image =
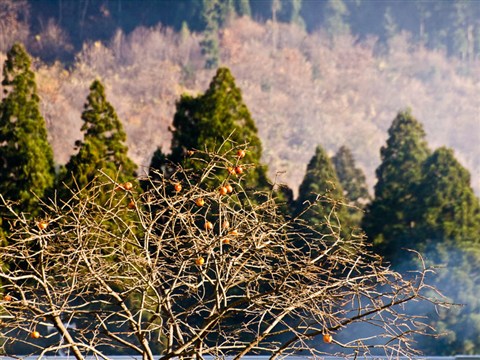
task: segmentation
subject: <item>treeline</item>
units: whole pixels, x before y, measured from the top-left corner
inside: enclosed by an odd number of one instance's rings
[[[216,51],[216,31],[229,23],[234,17],[245,16],[260,22],[270,21],[297,25],[311,32],[322,29],[332,36],[342,34],[350,34],[361,39],[374,36],[378,38],[385,49],[390,39],[403,32],[410,33],[415,44],[425,46],[431,49],[444,51],[463,60],[471,61],[480,55],[480,7],[477,1],[469,0],[432,2],[424,0],[398,1],[332,0],[313,1],[291,0],[172,0],[136,2],[121,0],[99,0],[91,1],[9,0],[2,2],[0,18],[15,17],[28,28],[37,44],[31,47],[35,54],[41,54],[44,59],[73,59],[73,49],[80,50],[86,40],[109,40],[119,28],[127,34],[139,26],[151,27],[159,24],[179,30],[186,26],[192,31],[209,33],[204,43],[206,51]],[[56,39],[58,47],[52,46]]]
[[[421,344],[427,354],[449,355],[462,353],[477,354],[480,350],[480,345],[476,340],[480,334],[480,323],[476,314],[480,310],[478,298],[480,284],[478,280],[480,253],[480,204],[471,187],[470,173],[459,163],[451,149],[442,147],[432,151],[428,145],[422,124],[414,118],[410,110],[398,114],[388,131],[389,137],[380,152],[382,161],[376,171],[377,181],[374,190],[374,198],[367,206],[362,222],[362,226],[377,252],[383,256],[395,267],[404,271],[412,266],[418,259],[415,253],[409,253],[408,248],[422,254],[427,264],[440,264],[444,266],[433,280],[453,302],[464,305],[464,308],[451,311],[438,310],[438,314],[422,309],[418,310],[437,331],[446,331],[446,336]]]
[[[202,150],[210,151],[235,144],[245,147],[237,153],[235,166],[227,167],[223,178],[216,178],[210,185],[222,193],[228,193],[228,178],[243,177],[246,191],[255,194],[257,190],[271,190],[283,205],[284,216],[302,218],[322,234],[338,230],[343,237],[361,240],[363,229],[375,250],[398,269],[419,267],[416,256],[409,256],[404,248],[420,251],[429,264],[445,263],[447,267],[433,282],[445,281],[456,286],[448,295],[454,301],[468,305],[457,313],[447,312],[429,316],[428,320],[435,329],[447,331],[447,336],[433,342],[421,344],[421,349],[430,354],[477,353],[480,349],[480,324],[475,316],[480,306],[477,295],[480,289],[477,279],[479,258],[480,206],[471,186],[469,173],[456,159],[452,150],[442,147],[432,152],[427,143],[425,132],[410,110],[400,111],[390,127],[386,144],[381,149],[381,163],[376,172],[377,182],[373,199],[369,196],[364,174],[357,166],[350,149],[343,145],[334,156],[329,156],[319,142],[295,197],[289,186],[277,183],[269,177],[267,167],[260,165],[263,147],[254,121],[233,76],[227,68],[218,68],[205,93],[194,95],[185,94],[177,101],[171,129],[171,152],[165,152],[159,144],[149,167],[150,176],[154,179],[156,170],[166,175],[175,173],[178,166],[202,166]],[[0,106],[1,166],[0,192],[7,203],[39,226],[48,215],[40,212],[40,202],[49,203],[54,197],[58,201],[68,201],[77,190],[87,187],[100,171],[114,182],[119,189],[148,188],[149,182],[137,178],[137,167],[127,154],[126,134],[114,108],[108,100],[103,84],[98,80],[92,81],[81,117],[81,138],[75,144],[77,149],[64,166],[54,162],[29,57],[22,45],[14,45],[8,53],[3,69],[4,97]],[[2,223],[4,241],[8,241],[10,224],[8,216],[3,216]],[[470,333],[467,337],[463,332],[466,328]],[[181,179],[175,186],[181,189]]]
[[[423,298],[429,288],[423,277],[427,269],[411,279],[382,264],[382,258],[373,253],[351,225],[336,173],[362,181],[359,171],[349,171],[348,161],[353,161],[346,148],[335,158],[335,170],[322,148],[318,147],[296,202],[291,197],[291,192],[268,181],[266,168],[257,163],[263,150],[253,120],[229,69],[218,68],[205,93],[194,95],[184,94],[178,102],[171,126],[172,138],[170,155],[157,149],[149,178],[134,178],[132,162],[128,160],[121,124],[99,80],[92,81],[81,117],[83,138],[76,142],[77,150],[64,167],[53,172],[52,161],[28,56],[20,44],[10,49],[4,68],[4,99],[0,105],[0,129],[7,133],[0,147],[5,182],[13,185],[0,201],[6,245],[0,247],[1,312],[0,353],[5,356],[62,355],[76,357],[140,356],[144,359],[199,358],[205,355],[219,357],[267,354],[273,357],[303,352],[315,357],[330,354],[413,355],[412,338],[424,329],[414,316],[397,308],[417,300],[424,304],[444,304],[436,299]],[[351,328],[376,323],[376,337],[358,330],[346,346],[342,337]],[[35,183],[41,177],[48,181]]]
[[[55,164],[52,149],[48,141],[45,121],[41,113],[34,72],[31,69],[31,61],[23,46],[16,43],[8,53],[3,68],[3,81],[4,97],[0,106],[1,166],[1,179],[0,192],[6,201],[19,212],[25,213],[27,217],[35,217],[45,215],[39,213],[39,203],[58,196],[66,198],[88,185],[96,176],[100,169],[118,182],[135,180],[137,166],[127,157],[126,135],[113,107],[106,99],[104,88],[99,80],[93,81],[82,114],[82,138],[75,143],[77,151],[64,166]],[[8,234],[10,225],[5,217],[3,230]]]
[[[480,90],[479,61],[467,65],[437,52],[418,47],[406,36],[397,36],[390,40],[390,52],[378,54],[376,41],[360,42],[347,34],[330,39],[323,33],[308,34],[295,25],[267,23],[263,25],[244,18],[234,20],[220,32],[220,64],[229,68],[244,91],[244,99],[256,122],[264,146],[263,159],[269,166],[271,178],[279,171],[285,171],[281,178],[296,190],[302,179],[302,171],[298,171],[298,166],[306,166],[321,136],[324,149],[332,156],[343,144],[348,144],[360,167],[365,171],[369,187],[373,188],[375,168],[379,165],[378,148],[384,143],[387,130],[398,109],[409,105],[422,120],[432,146],[445,145],[454,148],[459,159],[472,173],[474,188],[479,192],[480,149],[477,145],[480,127],[476,97]],[[185,31],[175,32],[168,28],[147,29],[139,27],[128,36],[120,31],[107,43],[100,42],[86,43],[69,68],[60,62],[49,66],[35,60],[42,111],[46,119],[55,158],[60,163],[66,163],[74,151],[73,144],[80,136],[82,99],[86,98],[91,79],[99,77],[108,90],[110,100],[124,123],[131,158],[140,166],[147,168],[155,148],[160,143],[168,153],[171,134],[168,129],[175,111],[175,103],[182,93],[200,93],[207,88],[214,70],[203,68],[207,59],[201,48],[202,34]]]

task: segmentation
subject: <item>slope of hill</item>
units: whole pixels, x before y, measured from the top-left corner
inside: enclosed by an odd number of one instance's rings
[[[374,170],[379,162],[379,150],[386,138],[386,131],[399,109],[411,107],[414,115],[425,125],[429,143],[434,147],[444,145],[455,148],[456,155],[472,173],[474,188],[480,194],[480,104],[477,98],[480,88],[480,61],[467,64],[446,57],[443,53],[415,46],[405,34],[396,36],[390,41],[388,50],[380,51],[374,38],[359,42],[349,35],[337,36],[332,40],[321,32],[309,34],[294,25],[272,23],[260,24],[241,17],[220,32],[221,64],[231,69],[258,126],[264,146],[264,158],[272,172],[286,171],[280,178],[295,190],[303,177],[305,167],[318,143],[332,153],[345,144],[351,148],[359,164],[366,172],[370,185],[374,184]],[[168,129],[173,117],[176,102],[181,93],[204,91],[214,71],[205,69],[200,46],[201,34],[157,28],[138,28],[126,37],[120,30],[107,45],[98,41],[85,45],[68,71],[59,63],[49,66],[37,63],[37,78],[45,116],[57,161],[63,164],[74,151],[73,144],[80,135],[80,114],[88,86],[94,78],[100,77],[107,87],[107,93],[127,131],[131,157],[142,166],[147,166],[154,149],[160,145],[168,151],[170,135]]]

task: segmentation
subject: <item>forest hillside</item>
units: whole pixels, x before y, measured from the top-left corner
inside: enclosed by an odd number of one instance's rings
[[[478,2],[463,0],[444,2],[413,0],[408,2],[386,1],[377,10],[369,0],[186,0],[144,1],[139,8],[124,0],[0,0],[0,64],[3,68],[0,98],[0,194],[4,203],[0,226],[0,268],[0,286],[12,281],[10,269],[12,250],[26,256],[12,235],[19,218],[28,225],[19,240],[32,229],[40,239],[60,222],[52,209],[42,210],[41,203],[80,201],[75,189],[91,189],[99,172],[109,179],[111,191],[94,193],[91,204],[113,204],[119,217],[105,222],[110,237],[114,221],[122,223],[117,230],[142,218],[135,194],[147,198],[148,213],[155,213],[164,200],[151,204],[149,191],[158,192],[155,182],[164,183],[166,199],[181,199],[202,218],[189,220],[194,241],[209,240],[187,256],[189,264],[202,267],[211,261],[203,256],[218,246],[209,233],[234,235],[220,249],[248,233],[224,220],[220,202],[212,204],[211,197],[234,198],[241,187],[250,207],[263,204],[262,190],[268,191],[266,201],[276,206],[267,211],[274,218],[301,221],[291,226],[295,234],[305,226],[323,239],[331,238],[353,263],[347,281],[365,247],[371,248],[388,268],[403,272],[440,264],[445,267],[421,279],[446,292],[441,304],[455,303],[465,305],[451,310],[409,306],[408,313],[426,316],[420,332],[445,334],[440,338],[418,339],[418,349],[432,355],[480,354],[479,282],[480,186],[480,22]],[[348,343],[353,333],[371,336],[363,331],[343,332],[334,338]],[[198,188],[180,170],[200,176]],[[367,30],[366,24],[380,13],[378,27]],[[304,249],[318,261],[319,257],[306,240]],[[16,307],[15,297],[5,292],[4,301]],[[162,225],[166,217],[156,214],[152,226]],[[219,172],[212,178],[206,163]],[[38,339],[41,333],[34,329],[30,339]],[[343,326],[338,322],[328,328],[329,332]],[[368,266],[369,260],[357,270],[363,272]],[[315,25],[313,13],[322,14]],[[340,310],[352,315],[348,305]],[[373,289],[382,283],[375,277]],[[192,187],[207,192],[189,192]],[[236,213],[226,217],[236,222]],[[401,344],[404,336],[394,334]],[[29,243],[27,251],[37,251]]]
[[[380,162],[379,149],[386,139],[386,130],[399,110],[409,108],[424,125],[429,143],[434,147],[444,145],[453,148],[458,159],[471,171],[475,190],[480,193],[480,124],[479,117],[480,103],[474,100],[480,91],[480,61],[466,63],[439,50],[429,50],[411,39],[407,33],[397,34],[388,41],[388,47],[382,50],[375,38],[360,40],[353,35],[341,34],[332,37],[321,31],[308,33],[299,25],[268,21],[262,24],[244,16],[230,21],[219,33],[220,64],[230,68],[258,127],[264,147],[264,159],[272,174],[284,172],[281,179],[296,191],[304,173],[305,166],[319,143],[332,155],[344,144],[350,147],[360,167],[364,168],[370,187],[375,183],[374,170]],[[185,27],[179,32],[161,26],[138,27],[126,36],[120,29],[109,41],[92,41],[85,43],[70,66],[58,62],[46,64],[39,60],[35,63],[42,108],[57,162],[64,164],[75,151],[74,144],[80,134],[80,114],[91,79],[99,78],[106,86],[109,97],[125,127],[130,155],[139,166],[147,167],[155,147],[161,146],[168,153],[171,135],[169,131],[175,109],[175,103],[182,93],[198,93],[205,90],[215,70],[205,68],[205,55],[202,49],[203,34],[188,31]],[[6,57],[0,54],[0,63]]]

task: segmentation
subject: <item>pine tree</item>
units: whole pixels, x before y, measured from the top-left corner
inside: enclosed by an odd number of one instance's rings
[[[419,249],[436,247],[439,243],[444,247],[451,247],[468,249],[480,244],[480,204],[471,186],[470,174],[456,159],[452,150],[443,147],[436,150],[425,162],[422,168],[422,180],[416,192],[416,197],[419,201],[417,212],[418,223],[417,228],[418,238],[426,244]]]
[[[383,18],[382,26],[384,30],[384,35],[386,43],[396,35],[398,34],[398,26],[395,20],[394,14],[391,7],[387,5]]]
[[[234,78],[227,68],[220,68],[212,80],[208,89],[204,94],[196,97],[188,95],[183,95],[177,105],[176,115],[174,115],[171,154],[164,160],[176,164],[184,164],[192,167],[205,166],[201,162],[192,160],[188,155],[188,151],[200,150],[215,151],[223,144],[222,151],[227,153],[233,146],[247,144],[245,156],[242,160],[242,164],[256,164],[254,168],[246,172],[244,181],[242,182],[245,186],[257,189],[268,189],[267,171],[265,167],[259,165],[262,153],[262,145],[257,133],[257,129],[249,111],[242,98],[241,90],[236,86]],[[158,164],[152,164],[152,168],[158,169],[161,165],[162,158]],[[226,171],[224,179],[229,175]],[[158,159],[159,154],[153,158]]]
[[[82,114],[84,139],[75,143],[79,149],[77,154],[71,157],[66,166],[66,172],[63,177],[63,182],[72,190],[85,187],[99,174],[98,170],[102,170],[107,175],[119,183],[134,181],[136,176],[136,164],[127,156],[128,149],[125,144],[126,135],[113,107],[106,99],[104,87],[100,81],[96,80],[90,85],[90,91]]]
[[[30,58],[21,44],[15,44],[8,53],[3,69],[3,84],[5,95],[0,105],[0,193],[5,199],[18,202],[17,210],[25,212],[30,216],[38,215],[38,206],[39,200],[45,197],[54,184],[55,175],[53,153],[47,138],[46,122],[40,113],[37,91],[34,74],[30,68],[31,64]]]
[[[203,39],[200,44],[202,49],[202,53],[205,55],[206,59],[205,67],[208,69],[215,69],[218,65],[220,61],[219,38],[218,33],[221,26],[225,24],[229,18],[233,16],[234,12],[233,4],[229,1],[215,0],[203,0],[203,4],[202,17],[205,24],[205,29],[203,35]]]
[[[366,182],[366,178],[362,170],[356,167],[354,158],[349,148],[343,145],[332,158],[332,162],[339,181],[343,189],[343,194],[348,204],[352,206],[348,210],[355,224],[360,225],[360,222],[363,215],[362,209],[370,198]]]
[[[301,216],[322,233],[328,233],[328,228],[325,224],[327,217],[334,226],[341,227],[343,235],[348,235],[352,224],[346,209],[342,204],[344,200],[342,187],[338,179],[332,163],[328,155],[322,147],[318,145],[313,156],[308,164],[305,176],[299,188],[299,193],[296,202],[296,209],[294,213],[297,215],[306,212]],[[309,205],[317,202],[318,205],[312,207],[306,211]],[[335,211],[335,215],[331,212]],[[338,216],[338,221],[335,220]]]
[[[418,186],[422,176],[421,166],[430,153],[425,137],[425,133],[421,124],[412,115],[408,110],[397,114],[388,132],[387,145],[381,148],[381,165],[376,169],[377,182],[374,189],[374,199],[367,209],[362,223],[362,227],[370,239],[382,254],[389,260],[396,259],[400,249],[410,247],[411,233],[415,220],[416,208],[418,202],[414,195],[416,186]]]
[[[282,1],[277,1],[277,5],[272,3],[272,10],[278,12],[278,17],[276,14],[276,17],[279,21],[297,25],[303,29],[305,29],[305,23],[301,14],[302,4],[302,0],[284,0]]]
[[[239,16],[244,16],[251,17],[251,13],[250,0],[237,0],[237,12]]]
[[[423,351],[431,353],[435,352],[440,355],[473,354],[480,352],[480,320],[477,315],[480,310],[480,300],[478,296],[480,289],[480,281],[477,275],[480,270],[480,253],[478,245],[480,244],[480,204],[471,187],[469,172],[456,160],[452,150],[443,147],[436,150],[423,164],[423,178],[417,190],[419,202],[418,214],[418,223],[415,227],[418,248],[429,263],[444,265],[432,280],[432,285],[436,286],[449,298],[454,302],[466,306],[450,311],[432,312],[428,317],[430,327],[444,331],[447,335],[433,341],[427,341],[421,344]]]
[[[350,28],[346,18],[347,18],[348,14],[348,9],[343,0],[328,0],[325,6],[324,25],[328,34],[332,38],[338,35],[342,35],[350,33]]]

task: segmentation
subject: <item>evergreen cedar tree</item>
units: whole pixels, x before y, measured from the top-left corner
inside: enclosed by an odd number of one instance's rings
[[[424,309],[419,315],[429,319],[429,323],[439,334],[443,332],[444,336],[423,338],[418,344],[423,353],[434,354],[441,356],[451,356],[457,354],[474,355],[480,353],[480,344],[478,340],[480,336],[480,299],[478,295],[480,291],[477,275],[480,271],[480,257],[477,250],[476,254],[471,251],[461,251],[457,249],[453,250],[449,248],[448,255],[449,260],[441,264],[446,267],[437,271],[438,275],[431,282],[432,286],[441,287],[443,294],[462,306],[451,309]]]
[[[236,2],[237,6],[237,12],[240,17],[244,16],[251,17],[251,9],[249,0],[240,0]]]
[[[182,164],[183,166],[196,168],[206,166],[203,162],[194,159],[198,156],[188,157],[187,150],[205,150],[212,151],[218,149],[227,139],[231,140],[223,145],[222,152],[225,152],[232,148],[233,144],[247,144],[245,157],[241,160],[241,164],[254,164],[255,166],[246,170],[242,183],[245,187],[257,190],[266,190],[270,188],[268,181],[266,167],[259,165],[262,154],[262,145],[257,133],[257,129],[249,111],[242,98],[241,90],[236,86],[234,78],[227,68],[219,68],[205,93],[198,96],[183,95],[177,104],[173,122],[171,153],[167,157],[159,148],[153,155],[150,174],[154,176],[153,170],[168,171],[169,164]],[[220,182],[228,178],[228,172],[224,171],[225,175],[219,177]],[[216,183],[210,185],[219,185],[216,179]],[[232,157],[233,163],[236,158]]]
[[[452,150],[443,147],[436,150],[422,165],[422,179],[418,187],[416,196],[419,201],[414,237],[417,241],[416,247],[424,256],[429,263],[445,265],[437,271],[437,275],[431,283],[443,291],[444,295],[465,306],[447,311],[443,309],[428,314],[429,324],[440,332],[447,332],[446,336],[433,339],[425,338],[421,343],[422,350],[426,353],[442,355],[462,354],[479,354],[480,344],[474,340],[480,338],[480,319],[477,314],[480,310],[480,284],[476,275],[480,273],[480,203],[474,193],[470,183],[470,174],[455,158]],[[429,312],[424,311],[422,316]]]
[[[128,182],[135,182],[136,174],[136,165],[127,155],[128,149],[126,145],[126,135],[113,107],[106,99],[104,86],[99,80],[95,80],[90,87],[90,91],[81,117],[83,121],[82,131],[84,135],[83,140],[75,142],[79,150],[76,155],[72,156],[66,165],[63,177],[63,183],[73,190],[80,189],[86,186],[99,175],[98,170],[102,170],[107,175],[119,183]]]
[[[348,204],[351,205],[348,209],[353,222],[359,226],[364,212],[361,210],[370,199],[365,175],[361,169],[356,167],[355,160],[350,149],[343,145],[332,158],[332,163],[339,181],[343,189],[343,194]]]
[[[415,216],[417,212],[418,200],[415,196],[415,190],[422,178],[422,164],[430,154],[422,125],[412,116],[410,109],[397,114],[388,132],[387,144],[381,148],[381,165],[376,169],[377,182],[374,188],[374,200],[367,206],[365,215],[362,223],[362,227],[379,252],[388,260],[396,259],[402,248],[412,248],[412,230],[415,223]]]
[[[205,68],[209,69],[213,69],[217,67],[219,63],[220,50],[219,49],[219,38],[218,34],[223,22],[225,22],[228,10],[233,10],[231,2],[223,2],[219,0],[210,0],[208,1],[203,1],[202,6],[201,18],[205,24],[205,28],[203,34],[203,38],[200,43],[202,53],[205,57]]]
[[[329,229],[325,226],[326,218],[330,216],[334,209],[338,218],[338,223],[333,215],[329,220],[332,224],[341,228],[341,234],[346,237],[352,226],[351,220],[345,206],[342,205],[344,200],[342,187],[338,179],[330,158],[322,147],[318,145],[313,156],[308,164],[305,176],[299,188],[299,194],[296,203],[295,215],[300,215],[319,231],[325,234],[329,233]],[[309,205],[318,201],[318,204],[309,209],[303,214],[302,213]]]
[[[46,123],[39,110],[39,101],[34,74],[30,68],[31,64],[30,58],[23,46],[19,44],[15,44],[8,53],[3,68],[3,84],[5,96],[0,105],[0,192],[5,199],[17,202],[16,210],[26,213],[28,218],[38,215],[39,200],[45,197],[54,185],[55,174],[53,152],[47,138]]]
[[[478,339],[480,335],[480,318],[476,315],[480,310],[480,301],[478,297],[480,286],[477,277],[471,275],[480,273],[480,204],[470,184],[470,174],[455,158],[452,150],[443,147],[430,154],[422,127],[413,117],[408,110],[398,114],[390,128],[387,146],[381,149],[382,162],[377,171],[378,182],[375,188],[375,198],[368,207],[363,222],[363,227],[376,246],[379,253],[386,258],[397,268],[411,267],[416,265],[406,252],[400,252],[403,247],[420,251],[428,264],[443,264],[446,268],[437,270],[437,275],[431,279],[432,285],[438,288],[455,303],[465,304],[465,307],[454,310],[437,309],[434,314],[431,309],[417,309],[419,315],[424,316],[428,314],[428,324],[441,333],[446,332],[446,336],[422,339],[419,346],[425,353],[441,355],[451,355],[457,353],[474,354],[480,352],[480,345],[471,339]]]
[[[436,150],[424,163],[422,167],[422,181],[418,187],[416,196],[419,202],[417,217],[418,221],[416,228],[417,238],[427,243],[418,250],[429,250],[440,245],[444,248],[472,249],[480,243],[480,208],[479,201],[471,187],[470,174],[456,159],[452,150],[443,147]],[[443,261],[448,260],[448,257],[438,260]]]

